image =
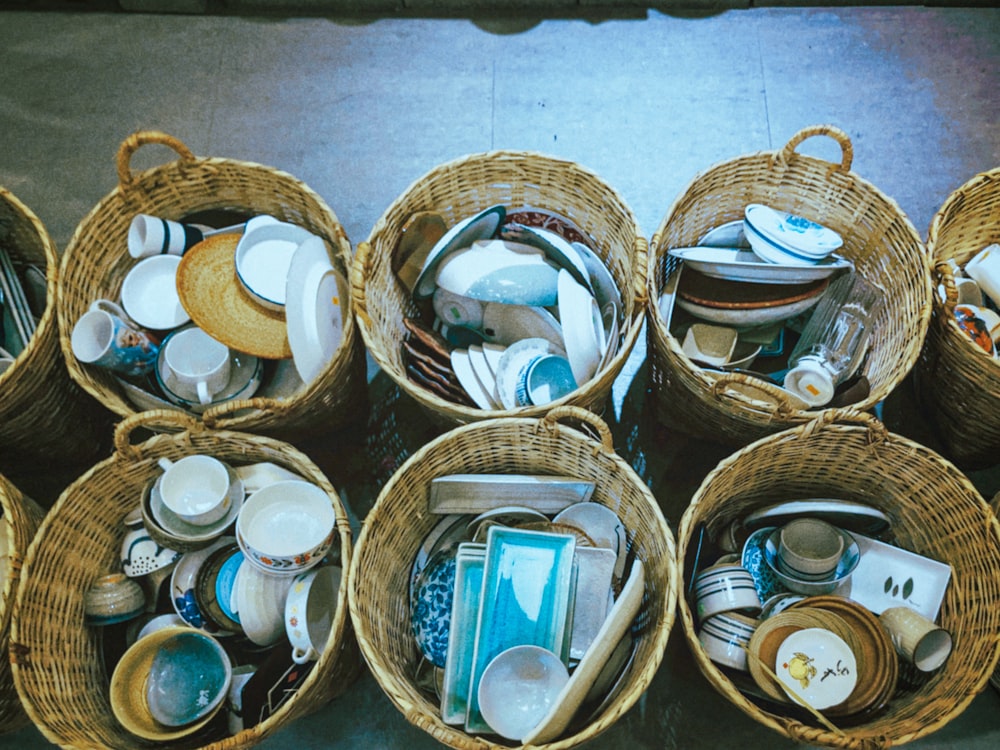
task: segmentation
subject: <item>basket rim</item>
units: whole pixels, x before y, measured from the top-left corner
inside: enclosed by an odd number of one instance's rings
[[[384,670],[379,653],[372,644],[357,586],[363,571],[364,557],[371,538],[378,530],[380,519],[403,477],[428,456],[444,449],[457,437],[509,428],[531,430],[548,429],[583,445],[590,442],[595,453],[600,452],[634,480],[636,487],[650,500],[657,529],[662,535],[668,554],[672,551],[675,557],[665,561],[667,576],[661,617],[655,618],[651,641],[655,658],[645,665],[639,674],[637,687],[627,699],[607,711],[600,719],[573,735],[536,746],[559,750],[564,750],[594,738],[614,725],[621,716],[630,709],[649,686],[662,661],[675,618],[680,582],[676,563],[676,546],[673,535],[659,506],[648,487],[644,484],[628,463],[609,446],[609,433],[602,438],[603,445],[579,430],[558,422],[561,417],[582,417],[591,424],[604,422],[597,416],[579,407],[558,408],[540,418],[510,417],[492,419],[458,426],[427,443],[404,461],[381,490],[375,503],[363,522],[355,545],[349,580],[349,604],[354,631],[363,655],[377,683],[407,720],[445,743],[450,735],[460,744],[471,738],[461,728],[444,725],[437,716],[418,716],[419,709],[384,683],[380,673]],[[473,745],[500,748],[505,747],[477,737],[473,739]]]
[[[56,523],[62,508],[71,504],[75,495],[98,475],[129,464],[142,455],[147,460],[172,445],[188,445],[191,435],[200,434],[222,441],[237,439],[282,451],[308,470],[310,476],[307,480],[319,485],[330,498],[335,510],[336,520],[335,530],[340,540],[341,565],[345,579],[352,564],[354,547],[348,514],[338,492],[311,458],[291,444],[270,437],[229,430],[212,430],[191,418],[191,429],[172,433],[159,432],[137,445],[119,446],[112,455],[93,465],[63,490],[38,527],[25,555],[21,569],[21,582],[31,582],[32,572],[40,555],[50,527]],[[344,650],[346,643],[354,638],[347,602],[348,587],[342,584],[338,597],[338,605],[328,645],[338,639],[336,648],[327,648],[315,663],[314,667],[299,687],[299,692],[265,720],[238,733],[209,743],[202,748],[219,748],[232,746],[237,741],[241,747],[253,745],[284,726],[294,713],[303,693],[321,681],[322,665],[328,666],[335,662]],[[24,682],[17,653],[26,648],[19,636],[25,586],[20,585],[14,603],[10,629],[11,669],[14,685],[26,714],[42,734],[53,743],[66,748],[65,740],[46,720],[44,711],[36,702]],[[136,415],[133,419],[139,424],[154,412]]]

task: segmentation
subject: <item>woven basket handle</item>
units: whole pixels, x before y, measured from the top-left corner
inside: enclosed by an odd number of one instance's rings
[[[285,411],[287,402],[270,398],[256,397],[252,399],[244,399],[227,401],[211,407],[202,414],[202,420],[207,427],[214,429],[220,429],[224,427],[220,422],[242,410],[252,410],[257,415],[269,415]],[[241,419],[245,415],[239,415]]]
[[[716,397],[737,400],[741,397],[747,398],[746,394],[733,393],[727,389],[732,384],[739,384],[745,387],[759,392],[765,396],[764,400],[774,403],[773,416],[787,417],[799,411],[799,410],[781,391],[758,378],[739,373],[728,372],[717,378],[711,387],[712,394]]]
[[[784,163],[788,163],[793,157],[798,146],[808,138],[825,135],[836,141],[840,147],[842,156],[839,166],[835,165],[837,170],[846,173],[850,171],[853,160],[853,146],[847,133],[834,125],[825,124],[806,127],[794,134],[778,154],[778,158]]]
[[[943,303],[945,314],[942,318],[942,322],[946,324],[954,316],[954,308],[958,301],[958,293],[951,265],[946,261],[941,261],[935,265],[935,270],[945,291],[945,299]]]
[[[635,259],[633,272],[634,286],[634,292],[636,303],[635,314],[640,315],[644,313],[648,296],[648,292],[646,280],[648,272],[649,241],[642,237],[637,237],[635,243]]]
[[[140,146],[150,144],[160,144],[168,147],[176,152],[183,161],[194,161],[195,157],[193,153],[186,145],[176,138],[162,131],[144,130],[130,134],[122,143],[116,157],[116,166],[121,190],[126,191],[132,188],[134,184],[134,179],[131,167],[131,159]]]
[[[862,410],[850,408],[832,408],[823,411],[813,420],[802,426],[802,437],[807,439],[830,425],[837,424],[851,424],[866,427],[869,432],[870,442],[883,442],[888,436],[888,431],[884,424],[872,414]]]
[[[578,422],[594,430],[598,437],[603,450],[607,453],[613,453],[614,449],[611,431],[607,424],[593,412],[581,407],[569,405],[563,405],[552,409],[546,413],[542,419],[542,423],[549,428],[554,428],[560,421],[567,420],[571,422]]]
[[[203,423],[193,416],[181,411],[166,409],[160,409],[141,412],[130,415],[117,424],[114,431],[114,445],[117,453],[124,456],[132,452],[134,448],[131,438],[133,431],[142,428],[164,432],[194,432],[204,429]]]
[[[365,325],[370,327],[370,320],[367,310],[365,287],[365,279],[370,278],[371,270],[370,266],[372,256],[370,243],[366,241],[360,241],[356,247],[354,260],[351,265],[350,274],[351,302],[356,316],[363,321]]]

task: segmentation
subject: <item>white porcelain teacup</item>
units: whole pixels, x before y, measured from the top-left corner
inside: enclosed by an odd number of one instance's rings
[[[160,357],[162,361],[160,372],[165,386],[178,396],[184,397],[191,395],[203,405],[208,405],[228,385],[231,372],[231,353],[228,347],[198,327],[192,326],[173,332],[165,339]]]
[[[225,463],[211,456],[199,454],[193,454],[172,462],[166,458],[160,458],[158,462],[164,471],[158,489],[165,506],[180,518],[190,524],[204,526],[218,521],[224,517],[234,501],[230,471]]]
[[[323,654],[331,633],[337,606],[337,599],[343,573],[339,566],[324,565],[296,576],[288,593],[285,605],[285,629],[292,646],[292,660],[299,664],[318,659]]]
[[[203,232],[196,227],[144,214],[137,214],[130,223],[127,241],[128,249],[131,256],[138,259],[162,254],[179,255],[204,238]]]

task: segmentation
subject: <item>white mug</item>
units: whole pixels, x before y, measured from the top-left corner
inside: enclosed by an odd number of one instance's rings
[[[964,269],[966,274],[977,282],[980,288],[995,304],[1000,305],[1000,244],[995,243],[986,247],[964,265]]]
[[[234,501],[229,470],[225,463],[211,456],[195,454],[173,461],[161,457],[158,462],[164,473],[160,481],[159,489],[164,505],[184,521],[196,525],[208,525],[224,517]]]
[[[98,299],[93,302],[87,312],[78,319],[71,334],[71,348],[75,357],[81,362],[108,368],[126,375],[136,376],[145,374],[151,370],[155,364],[159,349],[157,342],[138,326],[119,305],[107,299]]]
[[[332,629],[342,572],[338,566],[329,565],[316,568],[296,576],[287,596],[285,607],[285,620],[286,632],[293,648],[292,659],[300,665],[318,659],[323,653]]]
[[[165,340],[163,346],[163,367],[161,374],[167,387],[177,395],[185,398],[190,394],[203,405],[209,405],[218,393],[226,387],[230,378],[231,361],[229,348],[199,328],[191,326],[172,333]]]
[[[127,241],[128,249],[131,256],[138,259],[160,254],[181,255],[188,249],[199,242],[204,238],[203,232],[195,227],[145,214],[137,214],[130,224]]]

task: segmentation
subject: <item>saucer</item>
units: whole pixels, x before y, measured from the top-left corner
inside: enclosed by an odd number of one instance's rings
[[[437,667],[444,667],[447,653],[456,568],[457,545],[440,549],[428,563],[419,576],[411,603],[411,626],[419,649],[428,660]]]
[[[565,349],[576,383],[581,386],[590,380],[597,371],[605,351],[604,330],[604,321],[596,300],[586,288],[577,283],[566,270],[559,271],[558,294],[559,317],[562,325]]]
[[[224,536],[219,538],[209,546],[198,550],[182,554],[174,567],[170,580],[171,601],[176,612],[190,626],[219,637],[232,635],[231,632],[220,629],[201,609],[195,595],[199,571],[212,554],[235,543],[236,539],[232,536]]]
[[[535,358],[548,354],[567,355],[562,349],[546,339],[540,338],[525,338],[508,347],[501,357],[497,372],[497,391],[504,409],[513,409],[529,405],[518,401],[517,393],[523,381],[528,366]]]
[[[486,342],[507,346],[513,345],[524,338],[544,338],[561,349],[564,345],[563,328],[553,314],[544,308],[494,303],[488,303],[483,310],[483,334]]]
[[[344,307],[348,304],[349,292],[347,281],[331,264],[325,243],[320,237],[310,236],[301,243],[291,257],[287,272],[285,312],[287,321],[287,334],[295,367],[306,386],[312,382],[332,359],[343,337]]]
[[[177,269],[176,284],[180,300],[193,321],[213,337],[233,349],[267,359],[284,359],[292,356],[284,313],[270,310],[254,301],[242,288],[236,276],[235,263],[235,250],[240,235],[220,234],[208,238],[189,249],[182,257]]]
[[[775,671],[782,686],[793,701],[800,704],[804,702],[818,711],[840,704],[850,696],[857,683],[857,665],[855,655],[845,641],[832,632],[823,628],[816,627],[803,629],[792,633],[778,647],[775,663]]]
[[[179,273],[180,257],[172,255],[157,255],[140,260],[128,271],[121,289],[122,306],[130,318],[143,327],[154,330],[167,330],[175,328],[187,322],[189,315],[178,295],[178,285],[175,280]]]
[[[491,394],[491,389],[481,381],[470,359],[469,350],[456,348],[451,353],[451,360],[452,368],[461,386],[480,409],[489,410],[497,408]]]
[[[159,490],[160,477],[153,485],[150,491],[150,511],[154,519],[166,532],[189,541],[197,542],[210,540],[222,534],[236,519],[242,507],[244,498],[244,486],[233,469],[229,468],[229,473],[233,500],[225,516],[214,523],[202,526],[191,524],[183,520],[165,505]]]
[[[157,365],[154,369],[156,383],[163,394],[172,403],[195,413],[201,413],[212,406],[229,401],[249,398],[254,395],[261,383],[263,360],[253,355],[230,350],[230,375],[228,384],[218,393],[210,404],[201,404],[194,389],[175,392],[164,383],[165,362],[158,358]]]
[[[472,345],[467,349],[469,362],[474,372],[493,403],[493,408],[500,408],[500,402],[496,387],[496,376],[485,349],[483,345]]]
[[[475,215],[462,220],[449,229],[430,250],[414,285],[414,296],[418,298],[426,298],[432,295],[436,286],[435,279],[438,268],[444,259],[453,252],[470,246],[474,241],[493,237],[506,217],[506,208],[499,204],[490,207]]]

